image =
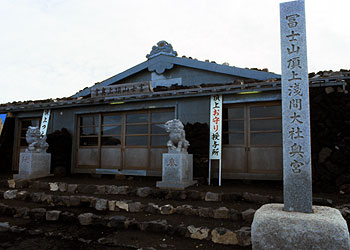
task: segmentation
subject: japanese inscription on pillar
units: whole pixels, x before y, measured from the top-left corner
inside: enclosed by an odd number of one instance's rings
[[[309,90],[307,61],[306,38],[304,1],[297,0],[280,4],[281,43],[282,71],[282,103],[283,137],[283,154],[284,176],[284,206],[287,211],[312,212],[311,164],[310,122],[309,99]]]
[[[210,115],[210,142],[209,155],[209,159],[221,159],[221,146],[222,142],[221,138],[222,134],[221,132],[222,130],[222,95],[213,95],[215,96],[211,96]]]
[[[44,110],[41,123],[40,130],[40,134],[42,137],[46,136],[48,126],[50,115],[50,110]]]

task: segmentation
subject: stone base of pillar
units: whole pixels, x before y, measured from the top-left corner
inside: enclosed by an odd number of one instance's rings
[[[51,154],[49,153],[24,152],[23,152],[20,155],[19,173],[14,175],[13,178],[16,179],[32,179],[50,176],[50,172]]]
[[[185,153],[166,153],[161,156],[163,157],[162,162],[162,181],[157,182],[156,186],[162,189],[175,189],[182,190],[189,186],[193,185],[198,182],[193,180],[193,155]]]
[[[313,206],[313,213],[309,213],[289,212],[283,211],[283,204],[266,204],[256,211],[252,225],[252,230],[251,234],[252,240],[252,250],[276,249],[285,250],[289,249],[308,250],[312,249],[329,250],[336,250],[341,249],[346,250],[350,250],[350,241],[348,228],[346,222],[339,211],[333,208],[322,206]]]

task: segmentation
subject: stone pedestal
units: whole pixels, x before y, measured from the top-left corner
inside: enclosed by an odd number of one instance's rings
[[[173,189],[182,190],[189,186],[190,186],[196,183],[196,181],[193,181],[193,155],[185,153],[166,153],[161,156],[163,157],[162,162],[162,181],[157,182],[156,186],[160,188],[169,189]]]
[[[44,177],[50,175],[50,171],[51,155],[50,153],[46,153],[26,152],[21,152],[20,155],[19,173],[14,175],[14,179],[32,179]]]
[[[252,250],[275,249],[288,249],[309,250],[313,249],[328,250],[350,250],[350,239],[347,224],[339,211],[333,208],[322,206],[312,206],[313,213],[309,213],[289,212],[283,211],[283,204],[266,204],[256,211],[252,225],[252,230],[251,234],[252,240]]]

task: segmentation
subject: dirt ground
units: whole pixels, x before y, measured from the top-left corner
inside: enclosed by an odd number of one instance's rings
[[[183,250],[190,249],[251,249],[250,245],[246,247],[216,244],[208,240],[198,240],[161,233],[154,233],[130,229],[126,230],[118,230],[105,227],[85,227],[76,222],[71,224],[56,222],[51,223],[20,218],[14,218],[1,215],[0,222],[9,222],[9,224],[27,228],[26,233],[18,233],[0,232],[0,250],[24,249],[28,250],[47,249],[127,249],[175,249]],[[223,180],[221,188],[217,184],[217,180],[213,180],[213,184],[208,186],[202,178],[198,184],[187,189],[208,192],[238,193],[247,192],[257,194],[283,197],[283,183],[279,181],[251,181]],[[117,177],[110,175],[95,176],[79,174],[61,178],[53,177],[42,178],[41,181],[50,182],[61,182],[77,184],[116,185],[120,186],[147,187],[156,188],[156,182],[161,178],[145,177]],[[220,220],[195,216],[184,216],[175,214],[163,218],[159,215],[139,213],[133,213],[132,217],[140,221],[146,218],[149,220],[166,219],[169,225],[175,225],[183,223],[190,225],[204,225],[209,228],[222,227],[234,230],[251,225],[244,222],[233,222],[229,220]],[[175,206],[185,204],[189,204],[195,207],[203,206],[217,208],[223,206],[241,211],[251,208],[257,209],[262,205],[244,201],[229,202],[225,201],[215,202],[181,200],[166,200],[151,198],[129,197],[134,201],[139,201],[146,204],[151,202],[160,205],[171,204]],[[350,195],[342,195],[338,193],[324,193],[314,190],[314,197],[332,199],[334,205],[350,203]],[[13,206],[34,207],[43,207],[43,205],[27,201],[1,199],[0,202]],[[65,209],[77,214],[85,212],[91,212],[91,208],[78,207]],[[99,197],[113,199],[125,199],[125,196],[111,195],[99,195]],[[105,243],[97,241],[102,238],[106,238],[114,242],[113,246],[106,241]],[[107,215],[112,212],[94,210],[93,213]],[[12,175],[1,175],[0,180],[11,179]],[[117,215],[132,216],[127,212],[119,211]],[[57,206],[49,209],[63,209]],[[36,191],[26,187],[26,191]]]

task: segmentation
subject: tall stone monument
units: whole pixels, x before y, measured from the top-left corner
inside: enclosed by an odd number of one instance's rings
[[[183,123],[179,120],[175,119],[169,121],[165,123],[165,128],[169,135],[170,139],[167,144],[168,148],[168,153],[164,153],[162,156],[162,181],[157,182],[156,186],[160,188],[169,189],[175,189],[182,190],[196,183],[196,181],[193,181],[193,154],[188,154],[187,150],[189,143],[185,138],[185,133]]]
[[[25,152],[21,152],[20,154],[19,173],[14,175],[14,179],[33,179],[48,176],[50,175],[51,154],[46,152],[48,145],[46,142],[46,136],[42,137],[40,134],[40,131],[38,127],[29,127],[26,134],[26,140],[28,144],[28,147]]]
[[[318,249],[330,250],[343,249],[350,250],[350,239],[346,222],[338,210],[328,207],[312,206],[311,146],[310,137],[309,85],[308,76],[305,19],[305,9],[303,0],[280,3],[281,44],[282,68],[282,112],[283,134],[283,170],[284,192],[284,204],[268,204],[261,207],[255,214],[252,226],[252,240],[253,250],[270,249],[297,249],[301,250]]]

